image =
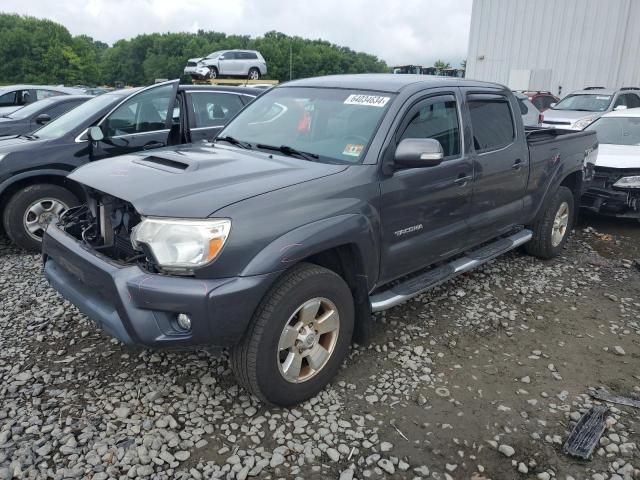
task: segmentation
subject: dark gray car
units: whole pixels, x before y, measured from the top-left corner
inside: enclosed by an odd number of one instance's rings
[[[58,117],[93,97],[88,95],[62,95],[50,97],[28,105],[8,114],[0,117],[0,136],[27,134],[39,128],[45,124]]]
[[[229,346],[231,365],[239,382],[265,402],[289,406],[318,393],[337,373],[353,338],[364,341],[371,326],[371,312],[387,309],[524,243],[531,254],[547,259],[561,253],[572,226],[576,202],[584,188],[598,148],[595,133],[524,128],[516,98],[503,86],[453,78],[403,75],[348,75],[295,81],[270,90],[243,110],[221,131],[214,145],[199,145],[117,157],[80,168],[69,177],[87,190],[88,203],[68,211],[58,224],[48,227],[43,242],[44,271],[51,285],[110,334],[124,342],[152,347]]]

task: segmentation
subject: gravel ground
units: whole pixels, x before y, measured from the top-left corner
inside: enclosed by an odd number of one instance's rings
[[[376,317],[373,344],[367,348],[355,346],[335,382],[315,398],[292,410],[265,408],[235,384],[225,356],[215,358],[204,352],[156,352],[126,347],[100,333],[84,316],[47,286],[42,276],[39,258],[18,252],[0,237],[0,478],[208,478],[314,478],[553,479],[640,479],[640,409],[611,404],[607,427],[592,461],[580,461],[562,454],[562,445],[579,416],[598,402],[589,397],[588,388],[603,386],[620,395],[640,400],[640,225],[592,218],[578,227],[563,257],[545,263],[515,252]]]

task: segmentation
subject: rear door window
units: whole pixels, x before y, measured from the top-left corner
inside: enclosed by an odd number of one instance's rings
[[[206,92],[192,92],[191,96],[194,115],[194,128],[201,128],[223,126],[244,106],[238,95],[232,93],[212,92]]]
[[[472,125],[474,147],[476,151],[483,152],[500,149],[512,143],[515,137],[515,128],[513,116],[510,105],[506,97],[498,95],[471,95],[468,101],[468,106]]]

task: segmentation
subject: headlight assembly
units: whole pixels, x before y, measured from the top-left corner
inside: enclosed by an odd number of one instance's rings
[[[591,117],[586,117],[578,120],[573,124],[573,128],[576,129],[581,130],[585,128],[595,121],[598,118],[595,116],[589,116]]]
[[[636,188],[640,189],[640,176],[627,176],[619,179],[613,186],[620,188]]]
[[[180,219],[145,218],[132,230],[131,241],[135,250],[142,250],[145,245],[159,268],[168,272],[187,274],[191,273],[195,267],[206,265],[215,259],[223,248],[230,231],[231,223],[230,219],[212,219],[202,220]]]

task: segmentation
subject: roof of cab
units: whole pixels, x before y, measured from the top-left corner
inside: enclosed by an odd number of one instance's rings
[[[317,77],[292,81],[282,85],[281,87],[316,87],[382,91],[392,93],[397,93],[409,86],[435,87],[448,86],[464,86],[505,89],[505,87],[497,84],[454,77],[423,75],[403,74],[350,74],[346,75],[336,75]]]

